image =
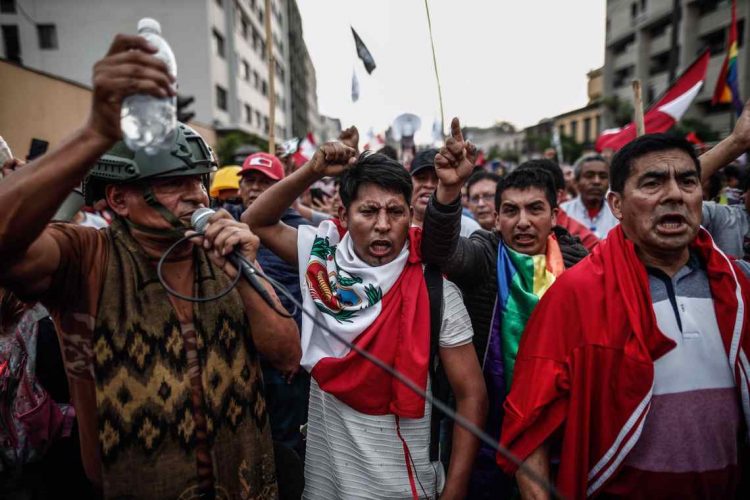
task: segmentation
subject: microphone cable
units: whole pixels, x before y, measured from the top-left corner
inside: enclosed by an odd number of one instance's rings
[[[412,391],[427,401],[449,418],[479,439],[483,443],[515,464],[522,473],[544,488],[556,498],[563,498],[555,486],[527,466],[517,457],[472,422],[456,412],[449,405],[434,397],[406,376],[369,352],[348,341],[330,328],[316,316],[305,309],[302,305],[285,286],[258,269],[238,252],[238,257],[255,271],[255,273],[288,299],[294,306],[294,310],[291,314],[286,311],[280,311],[275,303],[268,303],[269,307],[282,317],[291,318],[299,310],[306,316],[319,328],[402,383]],[[242,275],[238,268],[236,276],[226,288],[212,297],[191,297],[184,295],[169,287],[163,276],[163,265],[169,255],[182,243],[196,237],[203,236],[203,232],[197,232],[188,236],[183,237],[171,245],[161,257],[157,265],[157,277],[168,293],[183,300],[199,303],[217,300],[228,294],[237,286]]]

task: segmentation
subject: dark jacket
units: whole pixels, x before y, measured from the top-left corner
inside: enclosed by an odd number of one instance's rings
[[[465,304],[469,314],[474,332],[474,343],[481,366],[483,363],[493,314],[497,297],[497,262],[500,234],[483,230],[476,231],[468,238],[459,238],[462,209],[458,200],[449,205],[441,205],[433,196],[428,205],[423,226],[422,255],[425,262],[438,265],[449,280],[453,281],[462,291]],[[557,238],[566,268],[571,267],[588,254],[578,238],[571,235],[563,228],[556,226],[553,230]]]

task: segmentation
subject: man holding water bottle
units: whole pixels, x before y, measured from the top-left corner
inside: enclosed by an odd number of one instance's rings
[[[196,304],[168,295],[156,274],[156,261],[187,230],[192,212],[209,204],[204,180],[214,166],[212,153],[201,137],[183,124],[175,130],[174,144],[152,156],[129,150],[119,141],[122,99],[138,93],[161,98],[174,97],[173,78],[151,44],[139,36],[117,35],[105,57],[94,65],[92,108],[87,122],[58,146],[0,182],[0,284],[27,300],[39,300],[49,308],[60,334],[63,358],[80,427],[82,456],[86,474],[106,497],[173,498],[186,496],[276,498],[277,489],[271,441],[258,360],[258,352],[283,372],[294,372],[300,361],[299,335],[294,320],[280,316],[244,281],[222,299]],[[211,297],[229,285],[237,271],[224,257],[237,248],[249,261],[255,261],[259,238],[223,210],[212,215],[204,235],[182,244],[162,266],[167,285],[186,296]],[[47,224],[61,203],[82,180],[89,200],[103,198],[117,217],[111,226],[100,231],[71,225]],[[272,289],[266,288],[279,310],[280,304]]]

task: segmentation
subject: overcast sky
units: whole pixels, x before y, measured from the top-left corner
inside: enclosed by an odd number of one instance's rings
[[[465,126],[489,126],[498,121],[508,121],[519,127],[535,124],[541,119],[586,105],[586,72],[604,64],[605,0],[431,0],[429,4],[447,125],[451,116],[458,115]],[[424,0],[297,0],[302,17],[304,37],[316,70],[319,113],[342,119],[342,125],[356,124],[363,134],[371,127],[377,132],[384,131],[398,114],[410,111],[422,117],[422,130],[416,135],[419,142],[428,140],[433,121],[440,116],[437,88],[433,67]],[[377,67],[370,76],[356,55],[350,24],[355,28],[374,57]],[[352,72],[356,69],[361,97],[355,104],[351,100]]]

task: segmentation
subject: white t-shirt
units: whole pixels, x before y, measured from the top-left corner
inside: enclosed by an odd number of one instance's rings
[[[412,497],[402,443],[397,434],[395,415],[372,416],[360,413],[320,389],[315,381],[311,380],[305,467],[305,487],[303,498],[325,500],[357,498],[401,498],[408,499]],[[439,462],[429,463],[429,450],[431,407],[426,401],[424,417],[417,419],[400,418],[401,434],[408,446],[413,462],[416,486],[420,497],[436,497],[443,488],[445,475]],[[470,343],[473,336],[471,323],[460,292],[453,283],[444,279],[444,304],[439,343],[441,347],[457,347]]]

